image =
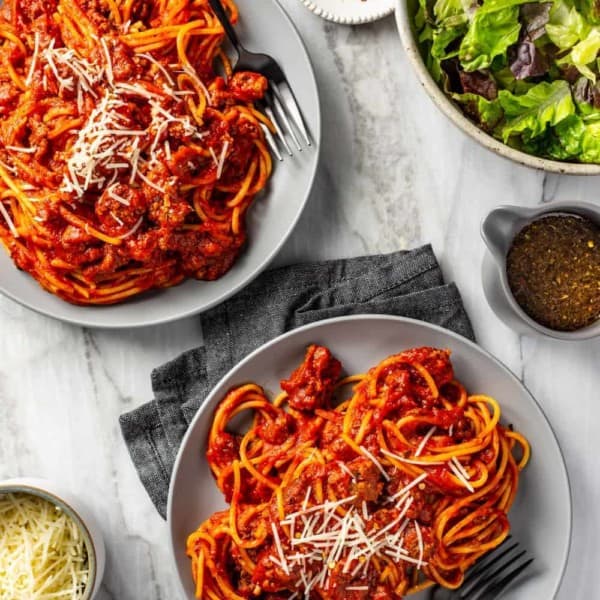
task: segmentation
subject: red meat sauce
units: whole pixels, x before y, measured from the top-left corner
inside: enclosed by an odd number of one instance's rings
[[[320,480],[327,498],[330,490],[336,498],[356,497],[352,502],[358,511],[365,502],[371,517],[368,528],[381,529],[398,516],[399,510],[387,504],[387,499],[409,484],[412,478],[396,469],[387,467],[390,481],[385,481],[376,466],[367,458],[360,456],[341,439],[342,415],[332,410],[334,387],[341,374],[341,364],[327,348],[315,345],[308,348],[304,361],[281,386],[288,394],[288,404],[297,411],[297,420],[280,408],[276,417],[260,424],[256,432],[264,442],[263,453],[273,453],[273,464],[278,460],[277,449],[285,440],[293,439],[295,446],[311,440],[315,447],[331,451],[335,459],[325,464],[314,463],[305,469],[297,480],[290,483],[282,492],[286,515],[300,511],[308,489]],[[407,414],[418,409],[422,415],[424,410],[441,428],[459,423],[462,416],[461,408],[445,409],[435,403],[425,382],[410,365],[416,361],[427,369],[441,390],[454,379],[449,352],[430,348],[418,348],[401,354],[404,364],[400,371],[396,365],[379,373],[380,391],[386,401],[373,418],[380,423],[387,417]],[[298,583],[299,573],[287,574],[268,557],[277,555],[277,547],[272,536],[259,548],[246,551],[258,565],[251,576],[243,571],[237,549],[232,546],[228,563],[228,573],[238,577],[236,592],[244,597],[271,600],[287,599]],[[435,504],[445,495],[463,495],[465,490],[449,479],[447,469],[430,470],[430,476],[411,490],[413,501],[405,517],[418,520],[423,542],[423,561],[435,552],[436,544],[432,531]],[[400,599],[398,595],[385,586],[379,584],[373,569],[358,580],[336,566],[329,574],[328,589],[316,588],[314,597],[330,600]],[[262,521],[268,532],[273,522],[278,526],[284,552],[291,552],[291,546],[279,526],[279,515],[276,500],[271,489],[251,479],[243,469],[240,494],[237,500],[240,505],[269,502],[268,514],[257,518],[240,530],[240,536],[250,538]],[[241,436],[225,432],[218,436],[208,451],[208,459],[222,467],[237,459]],[[419,555],[417,532],[409,527],[404,539],[405,547],[413,557]],[[379,451],[376,435],[368,435],[363,444],[377,455]],[[232,500],[232,482],[225,485],[225,495],[228,502]],[[315,411],[329,411],[329,419],[316,419]],[[347,589],[358,585],[368,587],[368,591]],[[459,432],[453,436],[468,438],[468,432]],[[392,448],[400,453],[402,448]]]
[[[170,124],[161,139],[158,162],[147,176],[154,185],[165,190],[165,194],[144,182],[129,183],[129,168],[120,175],[112,191],[129,202],[129,206],[119,202],[104,189],[88,190],[82,198],[74,199],[65,192],[61,202],[36,202],[37,214],[49,235],[44,241],[44,253],[49,262],[57,259],[75,267],[87,278],[101,278],[120,268],[162,268],[165,281],[175,274],[209,280],[217,279],[230,269],[245,244],[246,234],[242,219],[238,233],[232,232],[231,219],[201,221],[195,213],[190,193],[182,194],[179,189],[195,182],[214,182],[217,168],[213,159],[202,155],[189,145],[189,137],[178,122]],[[52,123],[44,123],[44,116],[50,109],[76,107],[76,90],[58,86],[55,77],[43,77],[42,68],[34,72],[26,98],[2,69],[0,76],[0,146],[17,145],[36,148],[35,154],[12,158],[23,181],[39,189],[60,189],[73,137],[73,132],[49,140]],[[213,74],[213,65],[201,63],[195,66],[200,76],[212,82],[210,88],[211,101],[204,114],[202,146],[219,148],[226,142],[230,145],[218,185],[225,187],[240,183],[247,171],[254,151],[254,143],[262,134],[255,123],[238,117],[228,120],[221,118],[229,106],[254,102],[262,97],[267,87],[267,80],[260,74],[247,72],[234,73],[227,81]],[[112,30],[108,19],[107,4],[98,0],[80,0],[76,3],[104,37],[110,50],[114,81],[142,82],[146,88],[160,97],[161,106],[175,116],[190,115],[184,99],[169,97],[156,80],[152,64],[136,55]],[[56,47],[63,45],[60,29],[52,16],[57,10],[57,0],[21,0],[16,15],[10,13],[11,2],[4,2],[1,13],[5,20],[32,36],[38,34],[41,47],[47,47],[53,39]],[[133,129],[144,129],[149,123],[150,109],[141,97],[132,97],[118,111]],[[105,243],[65,218],[63,202],[70,212],[104,234],[122,239],[120,244]],[[34,254],[15,245],[10,249],[18,268],[34,272],[37,266]],[[161,15],[149,15],[145,3],[133,1],[132,21],[141,20],[152,26],[161,26]],[[19,65],[22,57],[15,43],[4,43],[0,49],[0,63]],[[225,195],[209,187],[211,208],[217,213],[226,214]],[[96,106],[95,98],[87,94],[80,115],[84,123]],[[102,64],[104,60],[100,44],[88,49],[90,62]],[[105,82],[100,82],[93,88],[99,99],[104,95]],[[63,78],[72,75],[63,64],[56,67]],[[169,140],[172,155],[167,157],[161,143]],[[140,139],[142,147],[152,142],[152,136]],[[186,9],[177,14],[185,23]],[[139,227],[131,233],[141,217]],[[195,225],[191,230],[183,225]]]

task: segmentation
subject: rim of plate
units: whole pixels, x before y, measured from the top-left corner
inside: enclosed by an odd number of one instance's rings
[[[408,5],[408,0],[395,0],[395,16],[397,27],[403,46],[419,82],[435,105],[453,124],[478,143],[496,154],[522,165],[547,172],[571,175],[600,175],[600,164],[584,163],[573,163],[543,158],[517,150],[501,142],[478,127],[464,115],[454,102],[447,97],[434,80],[424,62],[412,29],[412,18],[409,14]]]
[[[385,0],[383,8],[371,11],[365,10],[365,4],[379,2],[382,0],[356,0],[357,9],[355,10],[347,4],[343,4],[343,0],[301,0],[302,4],[312,12],[323,19],[340,24],[349,25],[357,25],[369,23],[386,17],[394,12],[394,0]],[[340,3],[349,11],[342,13],[336,11]]]
[[[98,329],[134,329],[170,323],[204,312],[223,302],[247,286],[266,269],[276,256],[295,228],[304,210],[313,187],[320,159],[322,134],[322,118],[319,92],[313,64],[305,43],[298,29],[278,0],[271,0],[272,7],[279,12],[289,27],[303,51],[309,69],[306,74],[309,78],[316,96],[316,110],[314,127],[311,131],[312,149],[316,156],[310,168],[305,192],[294,216],[278,241],[257,266],[232,287],[213,299],[199,306],[164,316],[160,316],[150,319],[144,318],[144,309],[137,312],[138,316],[136,321],[120,322],[113,317],[113,321],[104,322],[96,316],[91,317],[87,316],[87,306],[72,305],[61,299],[61,301],[73,309],[81,309],[81,313],[73,316],[65,314],[50,307],[39,306],[34,300],[21,297],[4,288],[0,279],[0,294],[37,313],[69,324]],[[148,290],[145,294],[160,294],[162,290]],[[51,294],[40,286],[36,291],[42,294]],[[187,280],[178,285],[166,290],[174,289],[190,282]],[[100,311],[109,307],[94,307]],[[154,301],[160,302],[159,295]],[[247,247],[244,252],[249,252]],[[1,247],[0,251],[5,252]]]
[[[555,598],[564,578],[572,543],[573,521],[573,500],[572,489],[566,465],[565,456],[557,436],[541,405],[521,380],[501,361],[476,343],[452,331],[440,326],[412,318],[385,314],[359,314],[325,319],[290,330],[262,345],[240,361],[218,381],[197,411],[188,427],[179,447],[171,475],[167,505],[167,523],[172,567],[177,575],[180,591],[186,596],[177,565],[175,542],[172,532],[172,516],[174,489],[173,483],[189,439],[210,406],[217,391],[227,379],[261,353],[267,351],[281,342],[302,332],[321,327],[328,324],[359,321],[380,320],[411,324],[445,334],[485,356],[504,372],[506,376],[523,389],[531,401],[550,434],[561,458],[560,471],[565,482],[568,499],[568,543],[562,551],[560,572],[556,582],[552,597]]]

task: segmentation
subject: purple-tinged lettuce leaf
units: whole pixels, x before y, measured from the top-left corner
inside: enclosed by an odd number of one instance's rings
[[[551,2],[532,2],[524,4],[520,7],[520,20],[523,25],[524,33],[529,40],[534,41],[545,34],[545,25],[549,22],[550,14]]]
[[[483,4],[477,8],[469,24],[469,28],[462,41],[459,52],[459,57],[465,71],[474,71],[490,67],[496,57],[505,58],[508,48],[518,41],[521,28],[519,20],[519,5],[527,3],[522,0],[483,0]]]
[[[544,75],[548,70],[549,66],[549,62],[543,51],[538,48],[533,42],[528,39],[524,39],[510,49],[508,53],[510,69],[516,79],[521,80],[530,77],[536,77]]]
[[[471,93],[479,95],[488,100],[494,100],[498,94],[498,88],[494,79],[489,74],[479,71],[467,72],[460,70],[459,75],[463,93]]]

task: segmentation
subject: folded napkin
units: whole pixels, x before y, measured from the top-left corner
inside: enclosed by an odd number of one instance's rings
[[[226,373],[248,354],[266,342],[293,328],[327,318],[355,314],[387,314],[407,316],[443,326],[473,340],[473,331],[455,284],[444,284],[441,270],[430,246],[425,246],[414,250],[396,252],[391,254],[295,265],[267,271],[235,296],[201,316],[204,346],[188,351],[152,372],[152,383],[155,399],[120,418],[122,432],[140,478],[160,514],[165,517],[170,476],[181,440],[196,411],[211,390]]]

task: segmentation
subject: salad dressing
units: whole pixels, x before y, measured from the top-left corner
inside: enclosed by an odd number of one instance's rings
[[[516,301],[529,316],[539,323],[554,330],[573,331],[591,324],[600,317],[600,227],[589,219],[572,214],[557,214],[542,217],[527,225],[516,235],[508,252],[506,264],[509,285]]]

